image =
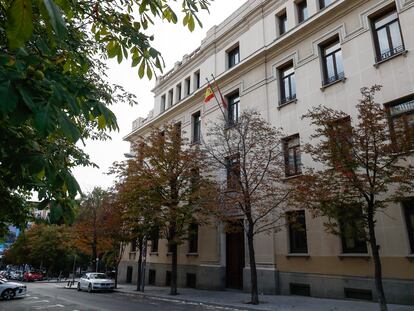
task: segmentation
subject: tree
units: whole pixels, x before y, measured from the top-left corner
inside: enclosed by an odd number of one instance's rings
[[[20,235],[16,241],[7,252],[4,260],[9,263],[18,265],[29,264],[40,269],[46,269],[49,275],[60,272],[69,273],[72,267],[73,253],[74,249],[68,227],[64,226],[50,225],[41,224],[35,225]]]
[[[104,253],[103,257],[103,261],[106,267],[115,268],[115,288],[117,288],[118,280],[118,268],[123,256],[128,238],[127,229],[124,224],[123,217],[123,208],[119,205],[119,201],[117,199],[118,193],[111,189],[102,204],[104,211],[103,223],[105,224],[105,237],[110,240],[111,248]]]
[[[141,78],[146,74],[151,79],[154,69],[161,70],[164,66],[161,54],[150,45],[154,37],[148,34],[151,25],[160,19],[176,24],[179,19],[170,5],[171,0],[152,0],[148,1],[134,0],[102,1],[86,0],[76,1],[64,0],[0,0],[0,195],[0,205],[9,207],[0,213],[0,225],[11,222],[20,226],[28,215],[23,203],[36,191],[42,206],[50,205],[52,221],[59,223],[74,219],[73,209],[76,205],[75,198],[81,191],[71,171],[77,165],[93,165],[87,155],[76,144],[87,139],[104,139],[108,137],[105,131],[118,130],[116,118],[108,106],[116,102],[135,103],[134,97],[124,92],[120,87],[111,85],[104,81],[106,67],[103,60],[116,57],[119,62],[131,56],[133,67],[138,66],[138,74]],[[199,10],[208,10],[209,0],[182,0],[183,24],[193,31]]]
[[[285,218],[284,211],[286,202],[291,192],[283,181],[285,174],[285,168],[283,159],[282,136],[281,131],[273,127],[261,117],[257,111],[243,111],[237,122],[230,127],[225,117],[219,122],[213,124],[209,127],[204,148],[211,169],[218,171],[226,170],[227,178],[222,180],[221,191],[223,205],[221,213],[221,217],[231,228],[236,219],[243,219],[243,228],[247,236],[251,277],[251,304],[259,304],[254,238],[259,234],[271,232],[279,227]]]
[[[137,292],[143,288],[143,256],[147,246],[147,241],[151,239],[151,235],[155,230],[159,230],[159,216],[157,213],[158,209],[153,204],[151,199],[153,191],[144,184],[145,180],[142,179],[139,173],[141,170],[142,163],[140,159],[135,157],[126,161],[114,164],[109,173],[117,175],[116,185],[117,193],[117,203],[122,211],[122,226],[125,232],[125,240],[138,245],[139,255],[137,265]]]
[[[295,187],[297,191],[296,199],[299,204],[304,204],[317,215],[326,216],[328,220],[326,226],[330,232],[338,234],[350,234],[369,243],[375,267],[375,284],[381,311],[387,311],[387,306],[382,281],[382,271],[380,255],[380,246],[377,241],[375,229],[378,214],[386,208],[389,203],[403,200],[405,194],[412,192],[414,185],[414,168],[406,162],[410,153],[403,153],[409,149],[413,138],[401,134],[398,140],[390,134],[387,111],[380,104],[376,103],[374,97],[381,87],[376,85],[369,88],[361,88],[362,98],[356,106],[358,114],[355,121],[344,112],[321,106],[313,108],[304,117],[310,119],[311,125],[316,127],[315,133],[311,135],[312,143],[305,145],[305,152],[309,153],[315,162],[321,166],[316,169],[308,169],[302,178],[295,181]],[[404,134],[404,128],[397,125],[397,133]],[[352,229],[345,233],[343,224],[347,224],[346,229]]]
[[[90,255],[90,265],[91,269],[99,269],[97,261],[104,253],[112,249],[111,241],[107,233],[112,224],[111,213],[105,208],[106,202],[108,199],[108,193],[100,188],[94,188],[92,192],[87,195],[81,202],[80,207],[79,214],[72,229],[74,242],[77,248],[84,253]]]
[[[172,254],[171,295],[177,295],[177,247],[188,237],[188,226],[196,221],[199,225],[206,223],[207,205],[205,198],[213,196],[213,186],[202,174],[203,156],[197,147],[189,146],[186,139],[181,137],[181,126],[168,124],[161,129],[155,129],[146,137],[141,137],[135,143],[136,162],[133,173],[140,182],[141,189],[144,193],[151,212],[157,218],[152,222],[159,227],[161,233],[168,241],[169,250]]]

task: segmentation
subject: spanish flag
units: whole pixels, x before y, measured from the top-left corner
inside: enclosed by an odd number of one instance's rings
[[[212,87],[210,83],[209,83],[207,88],[206,90],[204,102],[207,103],[213,98],[215,97],[215,95]]]

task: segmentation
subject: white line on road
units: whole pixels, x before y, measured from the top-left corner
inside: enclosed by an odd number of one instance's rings
[[[42,303],[48,303],[51,301],[47,300],[35,300],[37,301],[33,301],[23,302],[26,304]]]
[[[56,307],[63,308],[64,308],[64,306],[60,304],[55,304],[57,305],[42,306],[38,306],[34,307],[34,309],[39,310],[53,308],[58,308]]]

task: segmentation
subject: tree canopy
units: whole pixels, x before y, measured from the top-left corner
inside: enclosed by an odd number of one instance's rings
[[[321,106],[311,109],[304,117],[309,119],[315,131],[311,136],[312,142],[308,144],[304,148],[318,165],[316,169],[308,168],[302,177],[293,182],[296,190],[295,204],[308,207],[316,215],[325,216],[327,229],[331,232],[360,240],[364,243],[369,243],[374,261],[376,287],[381,310],[387,310],[382,281],[382,272],[380,256],[380,245],[377,239],[375,229],[379,213],[388,207],[390,203],[403,201],[414,190],[414,168],[410,163],[407,151],[411,148],[412,136],[406,136],[403,124],[395,124],[397,137],[392,135],[389,127],[387,110],[375,101],[375,95],[382,87],[375,85],[369,88],[361,88],[362,98],[356,106],[357,112],[357,117],[353,119],[344,112]]]
[[[37,192],[41,208],[48,205],[51,209],[51,218],[54,222],[63,223],[73,219],[74,198],[82,192],[72,173],[73,167],[80,165],[94,165],[78,145],[88,139],[108,139],[107,131],[118,130],[116,118],[108,106],[118,102],[135,103],[135,98],[118,86],[109,84],[104,80],[106,67],[104,61],[108,58],[116,58],[120,62],[129,57],[133,67],[138,66],[138,76],[152,78],[154,70],[162,71],[164,65],[161,54],[151,44],[154,35],[148,34],[151,25],[160,19],[176,24],[179,18],[170,5],[177,1],[165,0],[141,1],[137,0],[100,1],[84,0],[77,1],[68,0],[0,0],[0,204],[2,208],[0,224],[12,223],[21,225],[27,214],[24,203],[33,192]],[[194,29],[199,11],[208,9],[209,0],[182,0],[183,24],[190,30]]]

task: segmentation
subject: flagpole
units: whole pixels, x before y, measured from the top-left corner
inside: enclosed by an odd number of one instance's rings
[[[227,108],[227,103],[225,103],[225,100],[220,89],[216,80],[213,74],[211,74],[211,76],[214,82],[216,88],[218,92],[219,92],[223,107]]]
[[[219,105],[220,111],[221,111],[225,122],[226,122],[226,115],[221,106],[219,101],[213,88],[212,89],[213,93],[216,100],[218,107]],[[206,76],[206,81],[207,81],[209,86],[211,86],[211,84],[208,78]]]

